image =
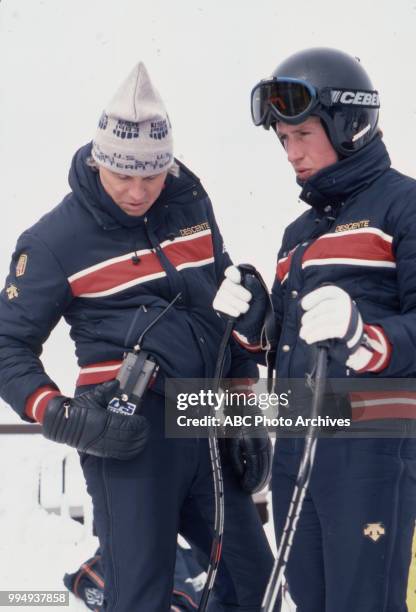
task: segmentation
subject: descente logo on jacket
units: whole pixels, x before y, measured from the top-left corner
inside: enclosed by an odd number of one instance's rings
[[[186,236],[205,231],[210,229],[209,223],[208,222],[204,222],[190,227],[179,229],[181,237],[182,236]]]
[[[335,227],[335,232],[341,232],[351,230],[355,230],[360,228],[369,227],[370,219],[365,219],[367,220],[362,220],[339,225]]]

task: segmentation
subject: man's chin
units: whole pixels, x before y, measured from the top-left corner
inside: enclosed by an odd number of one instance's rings
[[[305,183],[313,174],[313,172],[311,171],[308,171],[304,172],[296,173],[297,180],[303,183]]]
[[[145,215],[147,213],[143,212],[132,212],[124,211],[128,216],[135,217],[141,217]]]
[[[123,212],[129,216],[136,217],[140,217],[146,214],[150,207],[146,204],[147,205],[129,205],[127,204],[120,208],[122,208]]]

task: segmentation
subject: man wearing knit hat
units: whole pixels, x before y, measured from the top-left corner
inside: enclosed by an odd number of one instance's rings
[[[204,562],[208,559],[213,534],[214,500],[207,439],[168,439],[164,437],[164,383],[167,378],[212,378],[219,346],[225,325],[209,306],[229,262],[208,196],[197,177],[174,158],[171,126],[163,103],[142,63],[138,63],[101,116],[95,138],[75,154],[69,176],[72,192],[55,208],[19,237],[0,303],[0,395],[25,421],[41,423],[45,437],[77,448],[94,507],[94,517],[101,548],[105,582],[105,610],[159,612],[170,609],[177,535],[178,530],[198,549]],[[225,528],[221,565],[218,570],[214,610],[258,611],[273,559],[249,493],[241,487],[237,475],[243,469],[255,488],[263,482],[269,460],[269,444],[250,442],[253,462],[243,462],[244,442],[240,455],[224,460]],[[70,325],[80,369],[74,398],[64,397],[39,360],[43,344],[61,317]],[[127,416],[132,404],[121,402],[117,377],[125,354],[136,360],[146,353],[146,366],[154,370],[151,389],[145,388],[140,413]],[[235,343],[228,350],[225,373],[229,378],[253,378],[258,370]]]
[[[151,82],[147,71],[143,63],[139,62],[117,92],[115,96],[101,116],[92,148],[92,156],[99,165],[108,170],[131,176],[139,175],[143,177],[157,175],[166,171],[174,164],[172,130],[163,102]]]

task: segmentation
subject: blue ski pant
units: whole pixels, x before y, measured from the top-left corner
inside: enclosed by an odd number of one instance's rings
[[[105,588],[105,609],[114,612],[162,612],[170,610],[176,554],[177,532],[181,533],[198,553],[198,559],[204,561],[207,567],[213,537],[214,515],[214,495],[208,444],[206,439],[167,439],[163,435],[164,398],[150,391],[146,395],[142,412],[150,421],[151,437],[144,451],[132,461],[103,459],[83,454],[81,462],[88,489],[93,501],[94,519],[102,553]],[[242,491],[230,466],[226,464],[223,468],[225,499],[225,527],[221,561],[209,610],[222,611],[258,612],[273,562],[273,558],[256,509],[249,495]]]
[[[416,439],[382,439],[319,439],[313,472],[298,524],[286,573],[290,593],[297,606],[297,612],[407,612],[406,593],[416,512]],[[272,484],[275,527],[277,542],[282,532],[294,486],[304,443],[302,439],[282,439],[277,441],[274,459]]]

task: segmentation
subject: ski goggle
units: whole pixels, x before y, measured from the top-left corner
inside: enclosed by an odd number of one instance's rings
[[[322,92],[324,96],[320,96],[314,87],[308,83],[298,79],[284,78],[275,79],[260,81],[253,89],[251,95],[251,110],[253,122],[256,126],[268,124],[270,125],[271,119],[277,120],[281,120],[287,123],[299,123],[309,115],[319,102],[331,102],[330,91]],[[319,98],[324,97],[323,101]]]
[[[336,104],[351,106],[360,106],[370,108],[380,108],[378,91],[335,89],[326,87],[319,90],[304,80],[292,78],[272,78],[274,79],[260,81],[253,89],[251,95],[251,112],[253,121],[256,126],[262,125],[268,128],[273,121],[279,120],[291,124],[298,124],[302,122],[319,106],[329,107]]]

